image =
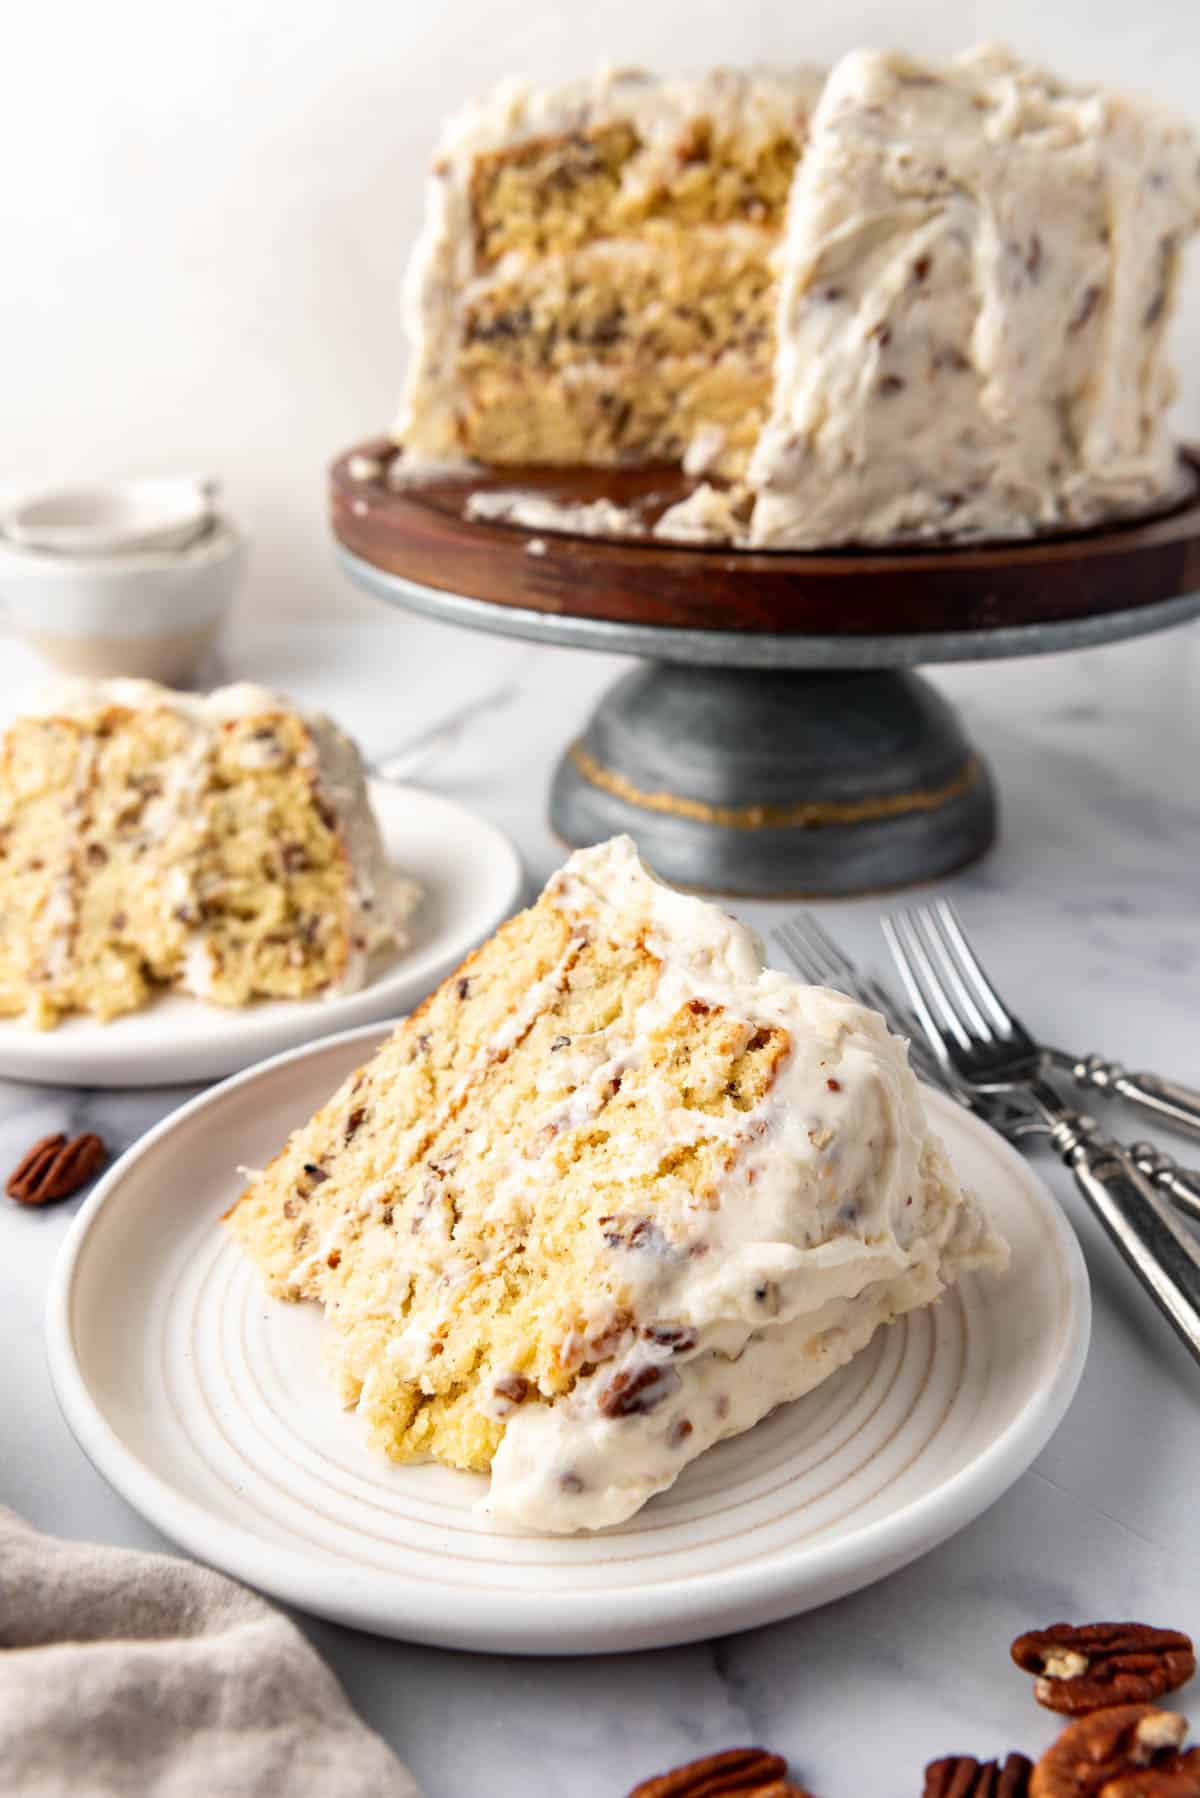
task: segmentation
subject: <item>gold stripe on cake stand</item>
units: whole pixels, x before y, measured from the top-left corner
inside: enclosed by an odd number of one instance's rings
[[[850,801],[802,801],[789,805],[722,806],[660,790],[645,792],[622,774],[603,766],[578,739],[568,750],[569,759],[584,780],[626,803],[645,810],[719,827],[750,832],[766,829],[787,828],[811,829],[868,822],[935,811],[970,792],[980,781],[981,765],[976,755],[969,756],[957,774],[943,785],[887,795],[869,796]]]

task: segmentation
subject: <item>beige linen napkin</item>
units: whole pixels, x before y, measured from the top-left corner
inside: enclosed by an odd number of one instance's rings
[[[382,1741],[355,1718],[332,1674],[284,1616],[252,1593],[207,1568],[169,1557],[64,1541],[39,1534],[0,1508],[0,1790],[23,1798],[290,1798],[419,1798],[415,1784]]]

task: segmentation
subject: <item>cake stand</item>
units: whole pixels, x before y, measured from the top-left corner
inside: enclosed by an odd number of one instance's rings
[[[395,449],[377,440],[346,454],[332,469],[332,524],[341,563],[357,584],[390,603],[470,628],[560,645],[631,654],[643,662],[609,689],[584,728],[573,732],[552,780],[549,817],[558,836],[576,847],[627,830],[662,877],[694,889],[755,896],[833,896],[900,887],[942,876],[983,854],[995,836],[997,803],[989,771],[948,701],[913,670],[919,664],[1019,656],[1091,646],[1166,628],[1200,614],[1200,454],[1183,456],[1179,502],[1153,518],[1088,533],[992,546],[819,554],[672,545],[647,536],[599,537],[466,517],[469,497],[487,489],[517,490],[569,505],[607,498],[652,520],[690,486],[675,470],[522,470],[392,487],[385,474]]]

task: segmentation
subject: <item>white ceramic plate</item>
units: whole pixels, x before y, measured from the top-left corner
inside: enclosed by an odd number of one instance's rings
[[[328,1000],[271,1000],[236,1009],[215,1006],[183,994],[168,993],[143,1010],[125,1014],[107,1024],[72,1016],[52,1031],[39,1032],[16,1018],[0,1019],[0,1077],[54,1084],[114,1087],[167,1085],[220,1078],[297,1045],[411,1009],[432,987],[514,910],[521,896],[522,876],[518,853],[503,832],[461,805],[420,788],[374,781],[369,792],[391,862],[421,885],[424,895],[408,926],[410,941],[403,950],[386,948],[373,957],[369,980],[359,992]]]
[[[1013,1248],[1006,1276],[970,1276],[933,1308],[880,1331],[864,1353],[813,1393],[703,1456],[627,1525],[588,1537],[557,1539],[500,1534],[474,1510],[485,1481],[431,1465],[399,1468],[367,1452],[358,1420],[341,1410],[320,1369],[320,1311],[273,1301],[217,1220],[241,1188],[235,1165],[260,1166],[381,1038],[370,1028],[274,1060],[193,1101],[147,1135],[103,1179],[76,1219],[52,1279],[46,1330],[53,1380],[70,1427],[98,1469],[148,1519],[198,1556],[285,1600],[356,1627],[445,1646],[512,1653],[578,1653],[666,1645],[764,1623],[832,1600],[902,1566],[972,1520],[1018,1477],[1050,1437],[1072,1398],[1086,1356],[1091,1302],[1080,1250],[1055,1201],[1014,1151],[983,1124],[934,1093],[926,1100],[962,1177],[973,1185]]]

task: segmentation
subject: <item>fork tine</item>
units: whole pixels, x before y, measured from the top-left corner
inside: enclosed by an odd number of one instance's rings
[[[909,1038],[919,1038],[921,1031],[920,1021],[909,1006],[905,1005],[899,997],[881,981],[867,975],[862,982],[862,998],[881,1012],[891,1023],[893,1028]]]
[[[952,945],[959,964],[969,980],[979,1002],[989,1013],[1002,1036],[1011,1036],[1014,1032],[1015,1021],[1003,1004],[990,982],[969,943],[952,903],[944,899],[937,903],[936,911],[943,935]]]
[[[952,1060],[946,1036],[952,1033],[963,1049],[969,1049],[969,1041],[956,1015],[948,1004],[911,914],[900,913],[882,918],[882,928],[897,968],[929,1044],[942,1063],[952,1067]],[[940,1023],[935,1015],[935,1009],[943,1014],[946,1023]]]
[[[810,911],[782,921],[771,934],[804,978],[823,984],[833,984],[881,1013],[890,1029],[909,1039],[909,1056],[918,1074],[928,1082],[949,1089],[961,1098],[961,1088],[947,1080],[948,1071],[927,1041],[921,1022],[884,983],[857,967]]]
[[[804,976],[815,984],[822,984],[826,973],[824,967],[813,957],[803,936],[790,921],[786,921],[773,930],[773,937],[782,947],[787,956]]]
[[[795,914],[775,928],[773,935],[803,976],[820,984],[831,984],[881,1013],[889,1028],[910,1040],[910,1054],[920,1073],[937,1083],[946,1076],[927,1041],[921,1021],[884,982],[856,966],[847,953],[828,932],[811,911]]]
[[[809,911],[785,921],[772,933],[802,975],[814,982],[833,985],[882,1013],[892,1028],[912,1037],[917,1021],[882,983],[854,964],[846,953]]]
[[[944,937],[940,914],[931,906],[921,906],[916,912],[923,939],[942,975],[944,985],[952,996],[959,1016],[965,1023],[970,1034],[984,1042],[995,1041],[995,1033],[975,999],[970,984],[958,964],[953,944]]]
[[[832,979],[847,980],[854,979],[854,970],[848,960],[833,943],[815,928],[815,921],[809,913],[801,913],[785,921],[775,933],[789,952],[810,978],[826,982]]]
[[[852,977],[857,977],[857,971],[844,951],[827,932],[812,912],[804,912],[796,921],[798,926],[803,928],[809,942],[820,949],[824,960],[829,967],[837,969]]]

